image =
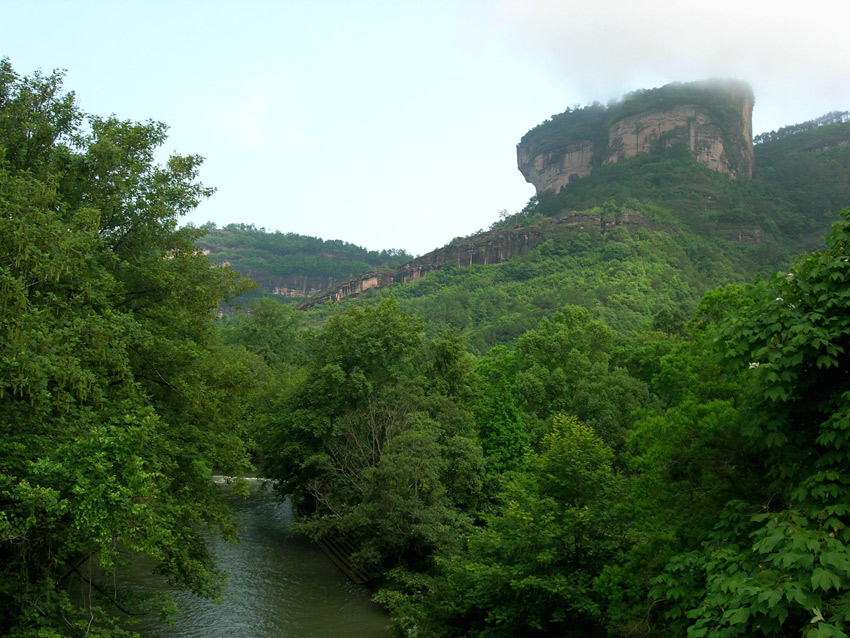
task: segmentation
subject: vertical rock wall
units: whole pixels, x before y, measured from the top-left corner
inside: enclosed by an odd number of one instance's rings
[[[629,159],[639,154],[648,153],[677,144],[683,144],[699,162],[714,170],[735,178],[751,178],[753,170],[752,114],[754,101],[752,90],[745,83],[729,80],[662,87],[661,99],[649,100],[645,111],[621,116],[622,105],[609,107],[605,125],[594,138],[552,144],[546,133],[551,129],[552,139],[570,138],[569,123],[571,118],[578,123],[581,118],[581,110],[561,116],[560,123],[544,123],[531,141],[522,141],[517,148],[518,168],[528,182],[534,185],[538,193],[545,191],[558,192],[575,180],[586,176],[599,166]],[[665,104],[662,92],[669,87],[670,96]],[[685,97],[689,90],[695,99],[689,103]]]

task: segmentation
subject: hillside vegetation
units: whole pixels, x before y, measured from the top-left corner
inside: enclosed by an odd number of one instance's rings
[[[696,162],[684,148],[675,147],[603,167],[555,195],[546,191],[514,215],[505,215],[491,225],[491,230],[541,229],[546,239],[504,263],[463,267],[449,265],[413,283],[400,284],[341,303],[364,304],[374,297],[395,297],[403,309],[424,318],[431,336],[451,327],[460,331],[479,354],[500,343],[508,343],[566,304],[581,305],[619,331],[632,332],[650,326],[659,312],[691,317],[702,295],[715,286],[750,280],[783,267],[793,256],[819,245],[841,207],[850,202],[850,122],[833,121],[827,124],[798,125],[796,132],[755,145],[757,170],[753,180],[732,180]],[[554,225],[549,233],[547,221],[574,210],[607,220],[613,231],[591,223],[580,229],[567,229]],[[617,220],[625,215],[642,221],[639,228],[616,227]],[[329,310],[320,308],[309,311],[310,321],[319,321]]]
[[[206,233],[196,243],[207,254],[209,259],[218,264],[226,263],[234,270],[258,284],[259,289],[244,297],[243,301],[258,294],[275,292],[283,297],[298,299],[306,297],[311,293],[373,268],[394,268],[412,259],[411,255],[400,249],[371,251],[340,240],[328,240],[291,233],[272,232],[247,224],[231,224],[219,229],[213,223],[204,226]]]
[[[213,598],[222,581],[207,546],[211,533],[234,539],[238,527],[211,475],[260,471],[299,510],[298,530],[315,540],[344,538],[352,565],[372,579],[374,598],[389,611],[395,636],[455,637],[768,636],[846,637],[850,630],[850,214],[847,180],[849,147],[844,116],[766,138],[755,147],[763,164],[753,181],[731,181],[697,163],[675,146],[600,169],[556,196],[544,195],[493,228],[537,227],[541,240],[502,263],[434,270],[421,279],[304,312],[269,295],[220,320],[214,312],[246,289],[230,267],[213,265],[197,245],[235,237],[254,246],[259,272],[273,272],[276,241],[323,251],[331,261],[369,261],[358,248],[237,227],[203,238],[203,229],[179,228],[176,220],[212,192],[197,181],[197,156],[173,156],[163,167],[152,162],[166,127],[82,114],[58,73],[21,78],[4,59],[0,71],[0,438],[0,632],[13,638],[122,637],[132,614],[167,613],[171,606],[158,592],[130,591],[121,584],[140,556],[171,584]],[[570,227],[554,223],[565,210],[582,212]]]

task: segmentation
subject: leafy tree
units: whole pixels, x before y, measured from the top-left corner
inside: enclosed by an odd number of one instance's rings
[[[504,508],[487,517],[487,526],[474,531],[469,540],[468,554],[453,560],[449,567],[448,626],[463,626],[462,636],[579,636],[602,635],[600,602],[594,590],[594,581],[606,563],[614,559],[625,539],[624,520],[616,513],[624,484],[612,468],[613,452],[591,429],[574,418],[560,415],[555,417],[552,430],[543,439],[540,452],[529,456],[527,471],[514,476],[507,486]]]
[[[479,438],[489,467],[496,472],[512,471],[521,468],[530,442],[530,436],[524,423],[513,386],[516,377],[517,357],[502,346],[498,346],[479,362],[479,374],[484,378],[485,390],[483,399],[479,405],[478,413]]]
[[[434,548],[450,544],[480,499],[482,464],[480,448],[475,438],[471,411],[465,405],[475,393],[474,380],[466,353],[451,335],[428,342],[424,337],[421,321],[401,312],[395,302],[389,299],[376,306],[336,311],[321,328],[308,334],[304,364],[291,386],[280,395],[265,418],[270,475],[281,480],[283,492],[294,494],[306,516],[299,527],[314,538],[343,533],[358,548],[354,559],[380,573],[393,568],[416,571],[426,570]]]
[[[293,362],[300,348],[298,330],[302,317],[292,308],[270,298],[257,298],[251,302],[247,313],[237,315],[231,318],[223,330],[223,337],[225,341],[243,346],[250,351],[261,356],[270,367],[277,368],[284,364]]]
[[[20,78],[5,59],[0,68],[0,440],[0,634],[12,636],[109,635],[115,616],[106,614],[101,604],[127,609],[110,578],[134,554],[148,555],[168,579],[207,596],[216,593],[217,574],[198,530],[206,528],[233,534],[234,524],[209,479],[213,467],[236,473],[246,465],[243,445],[223,391],[240,395],[253,379],[253,364],[217,344],[212,322],[218,301],[242,290],[232,271],[210,267],[194,243],[200,232],[176,227],[176,218],[212,192],[197,182],[198,156],[173,156],[164,167],[153,163],[153,152],[165,139],[165,126],[90,117],[87,129],[71,94],[63,94],[61,73]],[[218,375],[223,357],[235,365],[225,380]],[[84,584],[78,597],[69,594],[75,582]]]
[[[743,498],[729,501],[716,527],[701,549],[675,557],[658,583],[657,593],[671,602],[669,617],[692,636],[772,635],[845,636],[850,612],[850,532],[848,528],[848,503],[850,396],[847,389],[850,375],[846,354],[850,345],[850,316],[846,311],[850,298],[850,210],[845,210],[827,240],[827,248],[798,259],[789,270],[749,289],[752,305],[727,321],[723,339],[731,365],[752,377],[753,392],[747,398],[747,416],[742,425],[743,435],[764,443],[761,468],[770,491],[759,501]]]
[[[515,389],[523,409],[543,422],[560,412],[575,414],[595,430],[601,438],[614,447],[619,447],[631,422],[631,412],[649,400],[647,388],[629,375],[624,369],[612,368],[609,364],[615,343],[615,333],[603,323],[592,319],[588,310],[574,306],[566,306],[551,319],[544,318],[535,330],[529,331],[517,341],[518,371],[516,375]]]
[[[714,346],[719,322],[726,316],[750,305],[741,287],[730,286],[707,294],[697,309],[696,316],[681,332],[675,341],[658,332],[641,333],[624,347],[623,355],[632,367],[652,373],[647,379],[660,402],[638,412],[633,428],[628,432],[624,455],[631,475],[628,504],[633,543],[620,562],[606,566],[597,585],[606,598],[606,624],[617,634],[645,634],[665,625],[659,618],[660,607],[650,595],[650,581],[661,573],[671,556],[699,547],[720,516],[727,501],[745,496],[757,500],[764,496],[762,474],[758,468],[760,450],[758,444],[742,436],[741,428],[746,416],[741,409],[741,397],[746,386],[746,373],[730,374]]]

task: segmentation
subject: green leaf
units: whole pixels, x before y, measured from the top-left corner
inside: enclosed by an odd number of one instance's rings
[[[747,621],[751,615],[751,611],[749,607],[739,607],[741,608],[730,610],[725,612],[723,618],[731,625],[741,624]]]
[[[840,585],[840,578],[835,574],[833,572],[822,567],[816,567],[811,576],[811,584],[813,589],[820,589],[827,591],[831,588],[839,589]]]

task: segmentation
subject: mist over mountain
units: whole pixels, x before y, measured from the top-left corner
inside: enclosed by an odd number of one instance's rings
[[[224,593],[216,539],[237,540],[240,526],[226,496],[245,496],[250,473],[267,480],[280,507],[260,515],[263,528],[295,530],[320,546],[387,611],[392,635],[442,638],[742,636],[847,636],[850,612],[850,206],[850,113],[836,112],[752,138],[749,123],[752,93],[736,81],[670,85],[555,115],[519,140],[518,161],[538,190],[522,211],[502,213],[489,227],[421,256],[239,225],[179,226],[178,219],[214,191],[199,181],[200,155],[172,155],[164,165],[156,161],[167,126],[85,114],[58,72],[20,76],[5,57],[0,62],[0,602],[0,635],[128,637],[129,616],[171,615],[174,588],[214,600]],[[128,577],[149,569],[161,583],[140,590]],[[296,596],[297,614],[325,614]],[[282,601],[272,595],[269,614],[278,615]],[[290,508],[297,521],[281,520],[279,508]]]
[[[518,167],[539,191],[521,212],[504,214],[485,232],[462,238],[416,259],[397,251],[365,252],[338,241],[273,248],[273,236],[241,229],[213,231],[202,244],[219,263],[224,260],[254,277],[263,293],[283,297],[321,314],[322,303],[358,297],[397,297],[404,308],[424,317],[434,333],[449,326],[462,330],[479,350],[509,341],[567,302],[582,305],[617,329],[636,330],[650,324],[658,312],[674,311],[690,317],[703,293],[720,284],[744,281],[779,268],[797,253],[817,247],[841,208],[850,203],[850,128],[847,113],[834,113],[752,138],[753,92],[744,82],[714,80],[636,91],[606,106],[598,104],[568,110],[532,128],[517,144]],[[347,257],[327,247],[349,246]]]

